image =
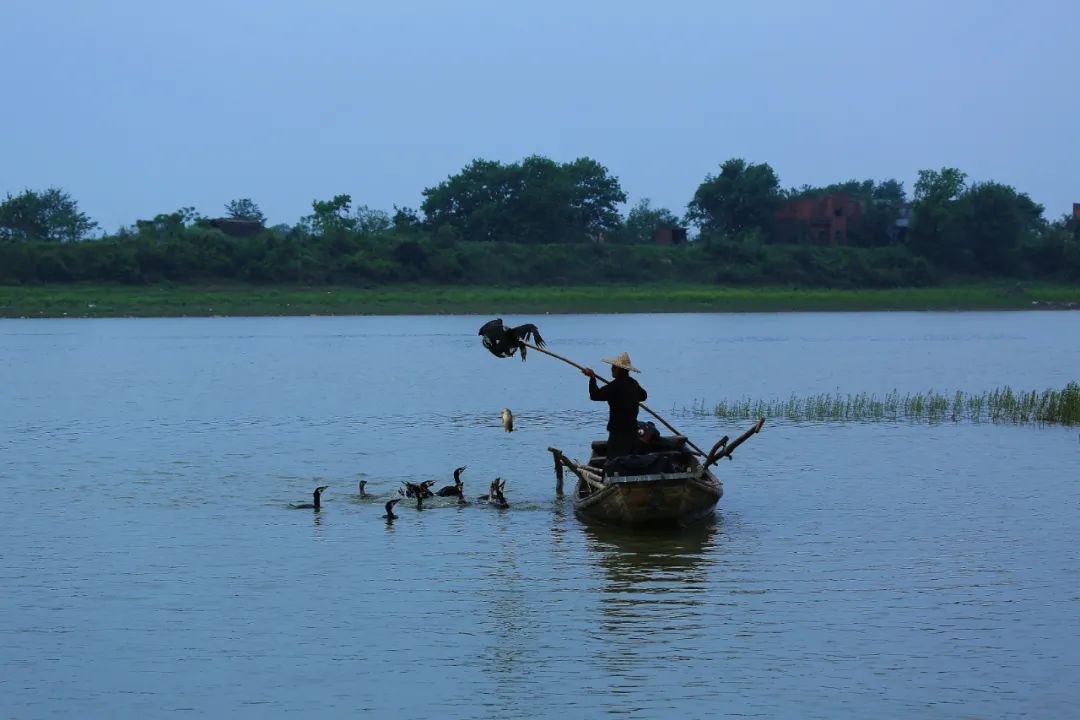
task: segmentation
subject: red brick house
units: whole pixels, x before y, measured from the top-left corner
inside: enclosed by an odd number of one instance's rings
[[[686,228],[665,226],[656,230],[653,235],[653,243],[660,245],[681,245],[686,243],[687,239],[687,233]]]
[[[770,234],[770,242],[782,244],[845,245],[849,243],[849,234],[858,230],[862,221],[862,205],[842,192],[827,196],[794,198],[784,201],[775,213]]]

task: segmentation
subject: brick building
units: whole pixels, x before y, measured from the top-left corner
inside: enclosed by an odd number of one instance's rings
[[[653,243],[661,245],[678,245],[685,244],[687,240],[687,232],[686,228],[678,227],[669,227],[665,226],[656,230],[653,235]]]
[[[862,209],[859,202],[841,193],[826,196],[794,198],[784,201],[775,213],[769,239],[774,243],[789,244],[840,245],[849,244],[849,234],[858,230],[862,221]]]

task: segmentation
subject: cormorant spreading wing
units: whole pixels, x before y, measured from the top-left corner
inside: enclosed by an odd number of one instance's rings
[[[504,326],[501,318],[486,322],[480,329],[478,335],[482,336],[483,345],[493,354],[497,357],[510,357],[520,350],[522,361],[526,359],[527,348],[524,341],[532,342],[538,347],[544,347],[545,343],[536,325],[530,323],[510,328]]]

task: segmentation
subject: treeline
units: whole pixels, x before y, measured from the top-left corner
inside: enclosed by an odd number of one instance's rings
[[[958,276],[1032,278],[1080,281],[1080,222],[1069,216],[1051,222],[1027,195],[994,181],[968,185],[964,173],[952,168],[921,171],[910,199],[899,181],[851,181],[828,186],[783,189],[771,166],[730,159],[699,185],[682,216],[644,200],[621,215],[626,196],[616,177],[588,157],[564,164],[534,155],[514,164],[477,160],[437,185],[425,189],[419,209],[395,207],[391,213],[355,205],[348,194],[312,202],[312,213],[293,223],[266,227],[262,212],[251,198],[228,202],[223,218],[208,218],[187,207],[94,238],[97,226],[63,190],[25,191],[0,202],[0,283],[118,282],[129,283],[239,281],[257,283],[338,284],[383,284],[409,282],[499,285],[666,281],[868,287],[924,285]],[[779,211],[801,198],[838,197],[854,200],[861,212],[849,222],[842,246],[809,232],[795,235],[777,233]],[[688,244],[657,245],[657,230],[696,227]]]

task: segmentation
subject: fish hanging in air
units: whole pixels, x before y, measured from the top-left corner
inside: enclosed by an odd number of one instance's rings
[[[513,415],[509,408],[504,408],[501,413],[501,416],[503,428],[506,432],[513,432],[514,428],[514,420]]]
[[[520,350],[521,360],[525,361],[527,348],[524,341],[533,341],[537,347],[543,348],[545,344],[535,324],[525,324],[515,327],[505,327],[501,318],[488,321],[480,328],[478,335],[482,336],[484,347],[497,357],[510,357]]]

